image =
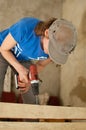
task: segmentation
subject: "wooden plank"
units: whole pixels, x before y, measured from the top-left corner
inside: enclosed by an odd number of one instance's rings
[[[0,130],[86,130],[86,123],[37,123],[33,122],[35,123],[23,122],[0,122]]]
[[[9,66],[8,68],[5,76],[4,85],[3,91],[7,92],[11,92],[11,68]]]
[[[66,107],[54,106],[38,105],[21,104],[12,103],[0,103],[0,118],[23,118],[30,119],[28,118],[37,119],[86,119],[86,107]]]

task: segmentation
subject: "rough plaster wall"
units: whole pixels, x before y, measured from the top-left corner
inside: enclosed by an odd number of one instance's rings
[[[62,65],[61,76],[61,98],[63,102],[64,105],[79,106],[86,106],[86,0],[63,0],[63,17],[73,22],[75,25],[78,31],[78,38],[77,47],[75,51],[69,58],[67,62],[63,67]]]
[[[9,25],[14,23],[12,22],[15,22],[20,18],[28,16],[32,16],[37,17],[42,19],[46,19],[50,17],[60,17],[61,15],[61,11],[62,7],[61,4],[61,0],[55,0],[51,1],[45,0],[41,1],[43,0],[36,0],[38,1],[32,0],[0,0],[0,29],[3,29],[4,27],[11,26]]]
[[[42,0],[44,1],[40,0],[0,0],[0,30],[1,30],[8,27],[9,26],[14,23],[18,20],[23,17],[32,16],[37,17],[43,19],[43,20],[48,18],[51,17],[61,17],[62,4],[61,1],[63,0]],[[46,67],[42,73],[40,73],[40,77],[43,81],[43,83],[39,86],[41,86],[40,88],[40,92],[42,93],[47,91],[48,92],[52,95],[56,95],[57,97],[59,86],[60,69],[60,67],[56,67],[56,65],[52,63]],[[7,80],[5,84],[5,88],[7,87],[7,89],[5,89],[7,92],[8,86],[9,88],[9,82],[7,85],[8,79],[7,77]]]

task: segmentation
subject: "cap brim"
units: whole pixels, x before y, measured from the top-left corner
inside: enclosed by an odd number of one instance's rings
[[[50,59],[57,64],[62,65],[60,64],[65,64],[68,58],[68,55],[61,54],[53,45],[50,40],[48,48]],[[60,43],[55,43],[58,44]]]

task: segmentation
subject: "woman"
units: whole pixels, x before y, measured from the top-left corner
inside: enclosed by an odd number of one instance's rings
[[[22,61],[26,61],[30,66],[32,60],[38,60],[38,62],[36,63],[38,71],[39,72],[40,71],[48,64],[52,61],[56,63],[56,64],[60,64],[60,65],[65,63],[68,57],[68,56],[75,47],[76,45],[76,39],[77,35],[75,27],[68,21],[66,20],[53,18],[46,21],[45,22],[35,18],[28,17],[26,18],[21,19],[16,23],[12,25],[12,26],[5,30],[0,33],[0,76],[1,74],[0,81],[0,92],[2,93],[3,84],[4,78],[8,65],[10,65],[16,70],[19,75],[21,83],[20,81],[18,84],[20,87],[21,85],[20,90],[24,91],[23,97],[24,103],[34,103],[35,101],[34,95],[32,95],[32,92],[30,87],[28,90],[28,87],[26,87],[30,85],[27,74],[28,76],[29,71],[23,64],[22,66]]]

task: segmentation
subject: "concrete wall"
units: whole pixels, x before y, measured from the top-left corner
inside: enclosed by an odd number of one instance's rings
[[[67,19],[73,22],[75,25],[78,31],[78,38],[77,47],[73,54],[69,57],[69,59],[65,65],[61,67],[61,98],[63,102],[64,105],[79,106],[86,106],[86,0],[63,0],[63,14],[62,16]]]
[[[0,0],[0,30],[1,30],[8,27],[9,26],[14,23],[18,20],[23,17],[32,16],[43,19],[44,20],[51,17],[61,17],[62,12],[62,0],[45,0],[41,1],[43,0]],[[40,93],[48,92],[51,95],[58,95],[60,80],[59,81],[60,75],[60,67],[56,67],[56,65],[52,63],[46,67],[42,73],[40,73],[40,77],[43,81],[43,82],[40,86]],[[10,89],[7,89],[11,86],[10,85],[9,83],[10,81],[8,75],[10,71],[9,69],[5,83],[5,91],[10,91]],[[13,87],[13,83],[12,81],[12,85]],[[9,82],[7,81],[9,80]]]
[[[43,19],[43,20],[48,18],[51,17],[61,17],[62,4],[61,0],[52,0],[54,1],[50,0],[51,1],[45,0],[40,0],[34,1],[36,0],[0,0],[0,29],[2,29],[8,26],[9,26],[15,22],[19,19],[23,17],[32,16]]]

